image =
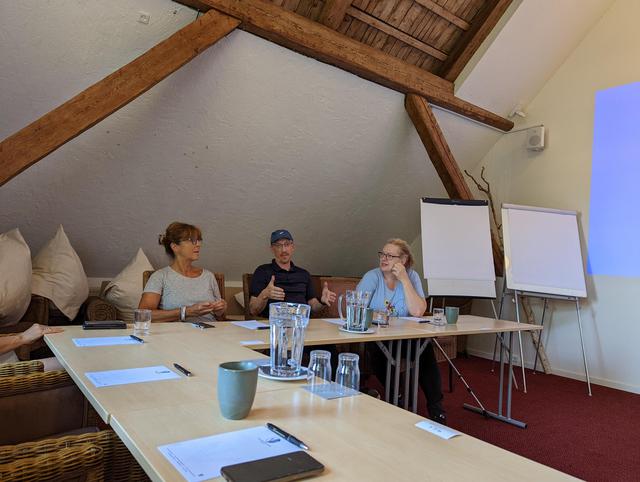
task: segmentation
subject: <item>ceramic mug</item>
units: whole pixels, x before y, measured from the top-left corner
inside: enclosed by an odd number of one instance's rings
[[[238,361],[234,362],[226,362],[219,365],[218,370],[217,394],[221,413],[227,419],[237,420],[245,418],[250,412],[255,396],[257,384],[258,372],[258,368],[255,363],[247,361]]]

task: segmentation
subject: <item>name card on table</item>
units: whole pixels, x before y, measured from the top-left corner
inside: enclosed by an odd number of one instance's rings
[[[417,427],[438,436],[439,437],[448,440],[456,436],[462,435],[462,433],[445,426],[429,420],[425,420],[416,424],[416,428]]]

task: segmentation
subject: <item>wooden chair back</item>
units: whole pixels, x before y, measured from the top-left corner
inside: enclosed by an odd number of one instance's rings
[[[320,294],[325,282],[327,282],[329,289],[334,292],[338,296],[345,293],[348,290],[355,290],[361,278],[353,277],[329,277],[323,276],[319,278],[321,288],[319,292]],[[326,307],[322,311],[323,318],[336,318],[339,316],[338,309],[338,305],[337,301]]]
[[[217,282],[220,293],[222,299],[225,299],[225,277],[223,273],[214,272],[214,276]],[[143,290],[146,285],[150,277],[156,270],[149,270],[143,272]]]

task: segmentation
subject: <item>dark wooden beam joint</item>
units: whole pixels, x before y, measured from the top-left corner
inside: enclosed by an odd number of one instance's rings
[[[405,108],[414,125],[432,163],[450,198],[466,200],[474,198],[439,126],[432,110],[425,99],[413,94],[407,94],[405,98]],[[492,231],[492,247],[494,258],[494,267],[497,275],[502,276],[504,268],[502,252]]]

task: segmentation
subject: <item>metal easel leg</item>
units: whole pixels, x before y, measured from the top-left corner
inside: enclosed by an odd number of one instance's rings
[[[520,354],[520,358],[523,380],[523,389],[524,393],[527,393],[526,376],[525,372],[523,351],[522,340],[522,336],[521,331],[518,331],[519,346]],[[516,289],[515,294],[515,301],[516,317],[517,323],[520,323],[520,314],[519,305],[518,292]],[[511,349],[509,352],[510,368],[512,361]]]
[[[589,396],[592,396],[591,386],[590,383],[590,379],[586,355],[583,338],[583,334],[582,330],[580,308],[579,304],[579,300],[576,296],[575,302],[576,300],[576,307],[580,337],[583,359],[584,364]]]
[[[533,369],[533,373],[535,374],[536,373],[537,361],[539,357],[539,350],[542,342],[542,338],[540,335],[538,344],[536,350],[536,354]],[[545,297],[544,301],[542,315],[541,322],[541,326],[543,327],[544,326],[544,322],[547,305],[548,300]]]
[[[495,303],[494,305],[493,299],[491,302],[494,314],[495,319],[501,319],[503,311],[504,299],[506,291],[506,280],[507,279],[503,278],[503,282],[501,295],[499,309],[498,313],[496,315]],[[496,350],[498,341],[499,333],[496,333],[496,338],[494,342],[494,348],[493,352],[491,372],[494,373]]]

